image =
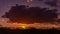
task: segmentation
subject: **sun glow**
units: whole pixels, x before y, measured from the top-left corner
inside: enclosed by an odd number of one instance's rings
[[[27,29],[27,24],[21,24],[20,27],[22,29]]]
[[[26,29],[26,26],[21,26],[22,29]]]

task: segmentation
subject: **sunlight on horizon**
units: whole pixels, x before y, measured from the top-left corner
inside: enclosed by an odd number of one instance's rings
[[[36,23],[31,24],[19,23],[15,22],[17,23],[13,23],[11,22],[7,23],[8,20],[6,18],[4,19],[1,18],[0,21],[0,25],[3,25],[1,26],[0,27],[6,27],[12,29],[17,29],[15,28],[24,29],[22,30],[27,29],[33,28],[40,29],[47,29],[54,28],[58,28],[56,29],[60,28],[60,24],[58,23],[53,23],[55,24],[49,23],[40,23],[34,22]]]

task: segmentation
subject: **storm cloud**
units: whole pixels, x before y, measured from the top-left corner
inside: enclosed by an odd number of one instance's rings
[[[10,10],[8,11],[10,12],[6,12],[5,15],[2,16],[2,17],[10,19],[10,22],[14,22],[23,23],[32,23],[37,22],[41,23],[46,22],[54,22],[56,20],[53,20],[57,18],[57,13],[56,15],[57,10],[56,9],[52,10],[50,10],[47,8],[34,7],[24,6],[26,5],[20,5],[16,4],[16,6],[12,6]]]

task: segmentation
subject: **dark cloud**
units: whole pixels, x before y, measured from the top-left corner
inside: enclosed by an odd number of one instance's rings
[[[40,1],[44,1],[42,0],[37,0]]]
[[[55,9],[53,10],[47,10],[47,8],[34,7],[24,6],[26,5],[19,5],[21,6],[17,5],[16,6],[12,6],[12,8],[8,11],[10,12],[6,12],[5,15],[4,15],[1,17],[5,17],[10,19],[10,21],[15,22],[24,22],[28,23],[41,22],[53,22],[56,17],[57,17],[56,10]]]
[[[59,0],[53,0],[51,1],[46,1],[45,4],[52,6],[57,6],[57,1]]]
[[[54,7],[57,7],[57,4],[58,0],[39,0],[37,1],[42,1],[43,2],[47,5]]]

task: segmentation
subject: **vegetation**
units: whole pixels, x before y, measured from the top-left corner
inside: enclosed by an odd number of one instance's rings
[[[0,34],[59,34],[60,32],[59,30],[55,29],[51,29],[43,30],[35,29],[33,28],[24,30],[18,29],[13,30],[5,28],[0,28]]]

